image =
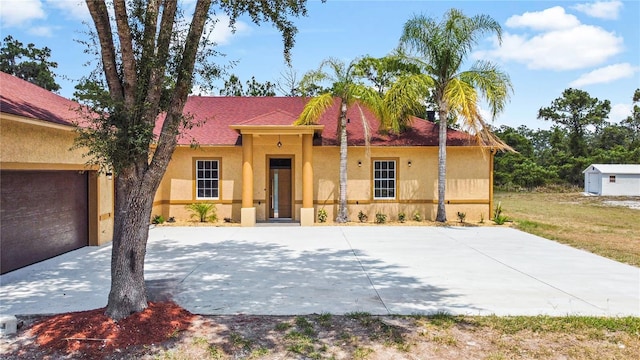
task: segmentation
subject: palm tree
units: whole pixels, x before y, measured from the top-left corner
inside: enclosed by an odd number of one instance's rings
[[[451,9],[445,15],[444,19],[440,22],[422,15],[417,15],[405,23],[400,41],[401,51],[414,55],[413,60],[423,68],[423,74],[431,79],[432,86],[429,94],[422,95],[433,97],[440,121],[439,130],[438,202],[436,221],[446,222],[445,201],[447,119],[461,120],[463,126],[475,135],[480,144],[497,148],[509,148],[493,134],[481,116],[478,103],[480,94],[484,97],[490,107],[493,118],[503,110],[512,89],[509,76],[496,65],[488,61],[476,61],[469,70],[460,71],[464,62],[481,37],[490,34],[495,34],[501,43],[501,26],[487,14],[468,17],[456,9]]]
[[[308,88],[314,91],[319,89],[318,84],[326,79],[332,83],[332,87],[323,91],[318,95],[309,100],[295,124],[300,125],[315,124],[326,111],[330,107],[334,104],[334,98],[340,98],[340,109],[338,123],[338,133],[340,137],[339,200],[338,212],[335,221],[339,223],[348,222],[347,205],[347,110],[351,105],[364,105],[382,119],[382,98],[375,89],[357,82],[355,67],[357,61],[353,61],[348,64],[336,59],[328,59],[323,61],[318,70],[306,73],[301,82],[302,93],[306,93],[304,89]],[[361,110],[362,121],[365,131],[365,139],[367,139],[368,129],[367,120]],[[331,72],[324,72],[325,68],[329,68]]]

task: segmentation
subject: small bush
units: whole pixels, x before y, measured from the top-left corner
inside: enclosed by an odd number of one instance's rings
[[[401,223],[405,223],[406,219],[406,214],[404,212],[400,212],[398,215],[398,221]]]
[[[206,222],[210,221],[213,222],[217,221],[216,206],[215,204],[207,203],[194,203],[186,206],[187,209],[192,212],[191,218],[198,218],[200,222]]]
[[[482,212],[480,215],[480,220],[479,222],[480,224],[484,224],[485,220],[484,219],[484,215]]]
[[[174,223],[176,222],[175,217],[168,217],[170,218],[166,221],[169,223]]]
[[[494,216],[493,221],[498,225],[502,225],[507,222],[510,221],[508,217],[506,215],[502,214],[503,210],[500,202],[499,201],[494,210]]]
[[[416,211],[413,216],[413,220],[417,222],[421,222],[422,221],[422,217],[419,212]]]
[[[326,210],[325,209],[321,209],[319,210],[318,211],[318,220],[320,223],[324,223],[327,221],[328,215]]]
[[[466,213],[462,212],[457,212],[457,216],[460,222],[460,223],[464,223],[466,217]]]
[[[361,223],[363,223],[367,221],[368,219],[368,217],[361,209],[358,214],[358,218]]]
[[[378,224],[382,224],[386,223],[387,217],[387,215],[379,212],[376,213],[376,218],[375,222]]]
[[[165,220],[163,216],[161,215],[154,215],[152,219],[152,224],[161,224],[165,222]]]

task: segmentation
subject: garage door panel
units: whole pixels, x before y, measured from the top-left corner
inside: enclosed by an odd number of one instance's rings
[[[40,261],[88,245],[88,235],[87,174],[74,171],[1,171],[0,175],[1,195],[0,211],[1,223],[1,263],[2,273]]]

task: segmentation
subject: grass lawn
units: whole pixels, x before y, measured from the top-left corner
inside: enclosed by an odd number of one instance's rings
[[[619,206],[608,205],[606,201],[619,201],[628,200],[640,202],[639,198],[625,197],[590,197],[577,193],[503,193],[497,192],[494,197],[495,203],[501,202],[503,213],[513,220],[515,227],[521,230],[566,244],[578,248],[583,249],[608,258],[636,266],[640,266],[640,210]]]

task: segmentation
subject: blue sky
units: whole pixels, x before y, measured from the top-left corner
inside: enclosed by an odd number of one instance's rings
[[[332,57],[348,61],[363,55],[384,56],[396,48],[404,22],[416,14],[422,14],[438,19],[451,7],[461,9],[466,15],[487,14],[503,26],[503,42],[499,47],[494,38],[487,38],[478,45],[470,60],[482,59],[496,62],[511,76],[514,92],[504,112],[494,121],[494,125],[527,126],[533,129],[550,127],[551,123],[536,119],[538,108],[548,106],[568,87],[579,88],[600,99],[610,99],[612,106],[609,121],[616,122],[631,114],[633,91],[640,86],[640,1],[595,1],[363,1],[329,0],[325,3],[314,1],[308,2],[308,16],[294,20],[299,29],[292,55],[292,65],[299,75],[318,66],[323,59]],[[62,87],[60,95],[71,97],[75,82],[91,70],[82,65],[92,58],[83,53],[84,48],[73,40],[86,40],[85,30],[90,19],[83,1],[75,0],[0,0],[1,36],[11,35],[24,43],[33,43],[38,47],[48,46],[52,51],[52,60],[58,62],[58,81]],[[254,75],[258,81],[277,81],[286,69],[283,57],[281,35],[269,24],[255,25],[245,18],[239,20],[235,34],[230,33],[223,16],[213,31],[219,50],[227,55],[219,61],[238,60],[232,71],[244,81]],[[193,0],[186,0],[186,6],[192,6]]]

